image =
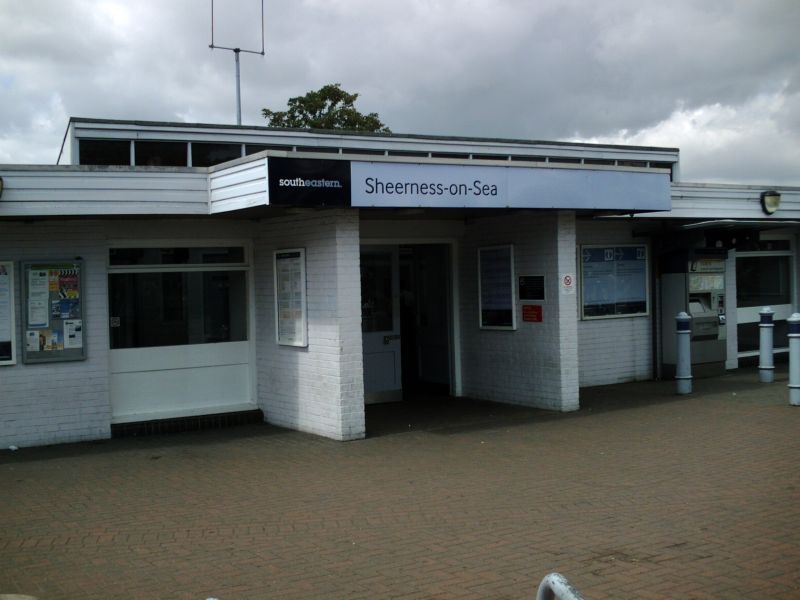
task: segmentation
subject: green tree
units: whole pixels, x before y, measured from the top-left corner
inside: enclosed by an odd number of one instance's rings
[[[324,86],[316,91],[311,91],[303,96],[289,98],[286,111],[273,111],[266,108],[262,109],[262,116],[269,120],[269,125],[275,127],[331,129],[390,133],[390,129],[382,123],[377,113],[363,114],[353,106],[358,97],[358,93],[349,93],[341,88],[339,82]]]

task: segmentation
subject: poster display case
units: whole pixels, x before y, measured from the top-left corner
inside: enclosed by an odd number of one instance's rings
[[[307,309],[306,290],[305,249],[300,248],[275,251],[274,256],[276,327],[276,340],[279,345],[304,347],[308,345],[307,334]]]
[[[649,315],[648,296],[648,257],[647,246],[643,244],[629,244],[612,246],[584,245],[580,249],[582,282],[581,291],[581,318],[586,319],[643,316]]]
[[[481,329],[516,329],[516,319],[514,297],[514,254],[512,245],[496,246],[478,248],[479,325]]]
[[[83,261],[78,260],[22,262],[21,276],[23,284],[23,363],[57,362],[81,360],[86,359],[85,336],[83,312],[84,305],[83,282]]]

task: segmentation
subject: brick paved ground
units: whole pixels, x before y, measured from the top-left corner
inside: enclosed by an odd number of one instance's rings
[[[749,383],[751,372],[695,383],[697,393],[684,399],[672,395],[672,384],[651,382],[584,390],[582,412],[564,415],[478,403],[459,406],[445,402],[430,408],[382,407],[368,413],[368,427],[377,435],[361,442],[340,443],[265,426],[249,426],[220,431],[0,452],[0,593],[22,593],[44,598],[368,598],[485,598],[532,599],[540,577],[554,569],[565,574],[587,598],[800,598],[800,408],[788,407],[784,374],[770,387]]]

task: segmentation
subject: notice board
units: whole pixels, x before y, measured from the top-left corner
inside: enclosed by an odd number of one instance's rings
[[[276,340],[279,345],[304,347],[308,345],[307,334],[307,312],[305,258],[305,249],[300,248],[275,251],[274,256],[275,290]]]
[[[23,363],[55,362],[81,360],[86,358],[84,321],[83,264],[80,260],[26,262],[22,264],[23,296]]]
[[[479,319],[480,329],[516,329],[516,321],[514,299],[514,261],[513,246],[509,245],[484,247],[478,249]]]
[[[648,314],[648,266],[646,245],[629,245],[603,246],[583,245],[581,249],[582,303],[582,315],[583,319],[642,315]]]

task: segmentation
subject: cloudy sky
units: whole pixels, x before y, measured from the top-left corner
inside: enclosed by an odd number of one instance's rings
[[[681,148],[682,180],[800,185],[800,0],[353,0],[264,0],[266,56],[242,54],[242,123],[265,125],[260,108],[281,109],[289,98],[334,81],[361,95],[356,106],[364,112],[376,111],[394,132],[660,145]],[[219,123],[235,123],[234,60],[231,52],[210,49],[212,0],[0,0],[0,163],[54,163],[69,116]],[[260,50],[260,0],[214,0],[215,44]]]

